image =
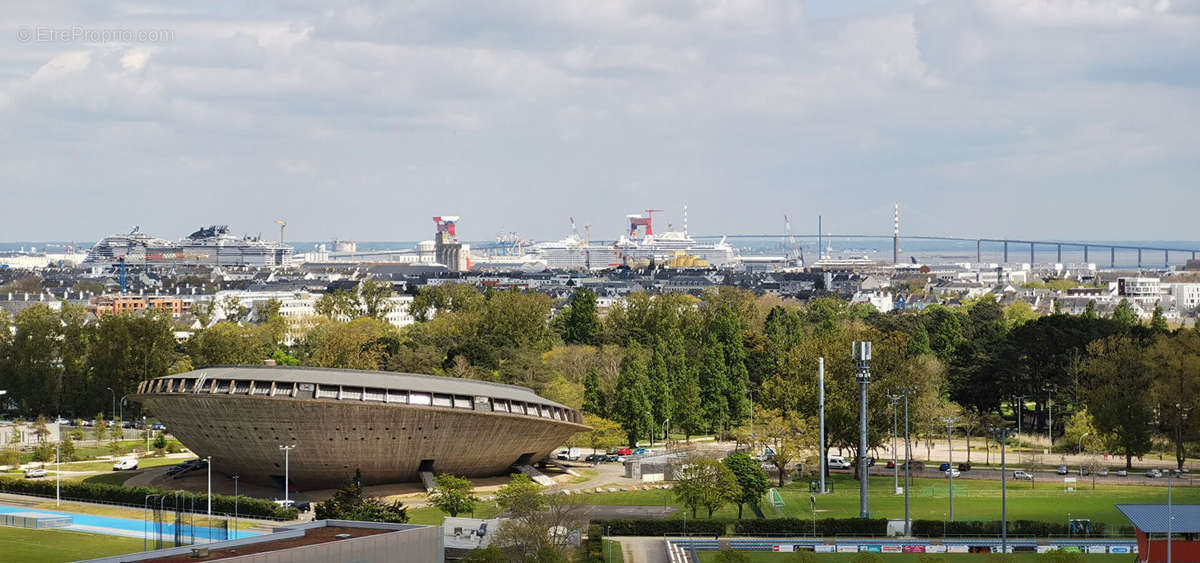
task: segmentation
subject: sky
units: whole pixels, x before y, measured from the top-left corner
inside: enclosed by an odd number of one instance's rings
[[[0,22],[0,240],[93,240],[132,228],[176,239],[205,224],[229,224],[234,232],[278,237],[276,219],[286,219],[288,240],[418,240],[432,237],[434,215],[459,215],[459,237],[486,241],[502,231],[542,240],[566,236],[571,216],[597,238],[615,238],[629,214],[657,208],[656,227],[680,226],[685,203],[692,234],[782,233],[787,213],[797,233],[815,233],[818,213],[828,233],[890,233],[893,204],[900,203],[902,230],[908,234],[1060,239],[1195,240],[1200,192],[1200,0],[583,0],[180,2],[49,1],[9,3]]]

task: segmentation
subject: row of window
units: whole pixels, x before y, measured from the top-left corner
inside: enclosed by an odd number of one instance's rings
[[[196,393],[227,394],[374,402],[417,405],[494,412],[502,412],[578,423],[582,423],[581,415],[577,411],[542,404],[479,396],[456,395],[415,391],[354,386],[306,383],[197,378],[182,377],[159,379],[139,383],[138,393]]]

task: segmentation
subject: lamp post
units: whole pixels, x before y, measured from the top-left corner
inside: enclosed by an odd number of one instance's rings
[[[61,436],[55,447],[56,451],[56,507],[60,505],[61,479],[61,456],[60,452]]]
[[[866,455],[868,447],[867,420],[867,390],[870,378],[869,364],[871,359],[871,341],[854,341],[852,348],[852,355],[857,367],[857,380],[859,384],[859,443],[857,464],[860,484],[860,518],[866,519],[870,517],[868,503],[868,477]]]
[[[1001,454],[1001,473],[1002,495],[1002,516],[1001,521],[1002,543],[1002,553],[1007,553],[1007,523],[1006,500],[1006,445],[1008,434],[1008,429],[1004,428],[997,430],[993,428],[992,432],[1000,434]]]
[[[669,425],[670,419],[668,418],[663,421],[662,428],[664,445],[666,446],[666,450],[669,454],[669,442],[670,444],[669,435]]]
[[[210,531],[212,524],[211,520],[212,518],[212,456],[206,456],[207,474],[207,486],[208,490],[207,495],[207,514],[209,521]]]
[[[899,469],[896,450],[897,444],[897,431],[898,429],[897,414],[898,403],[902,396],[893,394],[887,396],[892,403],[893,417],[893,427],[892,446],[894,482],[893,495],[898,491],[898,471]]]
[[[1053,421],[1052,396],[1054,389],[1053,385],[1046,388],[1047,396],[1048,418],[1048,431],[1049,448],[1052,453],[1053,447]]]
[[[123,421],[123,407],[126,402],[126,398],[128,397],[128,394],[121,396],[119,403],[119,414],[118,419]]]
[[[115,391],[110,387],[106,387],[106,390],[109,390],[112,395],[112,409],[111,413],[112,417],[117,417],[116,400]]]
[[[233,539],[237,539],[238,533],[237,534],[238,528],[238,492],[239,474],[235,473],[230,477],[234,480],[235,489],[234,502],[235,502],[234,521],[234,535]]]
[[[1079,453],[1083,454],[1083,444],[1084,438],[1090,434],[1090,431],[1082,434],[1079,439],[1078,449]]]
[[[912,387],[903,387],[904,399],[905,427],[905,486],[904,490],[905,502],[905,537],[911,537],[911,523],[909,493],[910,487],[911,455],[909,425],[909,396],[912,391]]]
[[[284,485],[285,493],[285,508],[289,504],[290,472],[289,457],[290,451],[294,449],[297,446],[293,444],[291,445],[279,445],[279,449],[285,452],[285,481]]]
[[[953,473],[955,469],[953,465],[952,434],[952,430],[955,417],[948,416],[941,419],[945,422],[947,426],[949,457],[948,468],[946,472],[949,479],[949,521],[954,521],[954,498]]]

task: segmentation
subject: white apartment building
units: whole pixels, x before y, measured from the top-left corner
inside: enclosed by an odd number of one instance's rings
[[[1123,277],[1117,279],[1117,298],[1124,298],[1148,308],[1152,310],[1164,294],[1162,283],[1159,278],[1145,277]]]
[[[1200,304],[1200,283],[1171,283],[1166,284],[1169,288],[1170,295],[1175,298],[1176,304],[1180,311],[1185,312],[1189,312],[1196,311]]]

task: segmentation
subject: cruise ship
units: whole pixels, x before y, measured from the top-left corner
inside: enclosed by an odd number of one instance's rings
[[[530,257],[544,262],[549,269],[564,270],[591,270],[612,268],[624,265],[634,266],[677,263],[682,256],[694,258],[689,263],[719,268],[735,267],[740,265],[740,259],[734,248],[723,239],[715,244],[699,243],[688,234],[686,227],[682,230],[672,230],[659,234],[653,232],[652,210],[643,215],[628,215],[629,231],[612,244],[595,244],[580,238],[574,230],[569,236],[559,241],[539,243],[531,248]]]
[[[136,226],[130,233],[108,236],[92,247],[83,263],[84,267],[92,267],[114,265],[123,259],[126,264],[153,266],[192,265],[268,267],[286,266],[290,264],[293,251],[291,246],[257,237],[238,237],[229,233],[229,227],[225,225],[211,225],[197,230],[178,242],[174,242],[144,233]]]

